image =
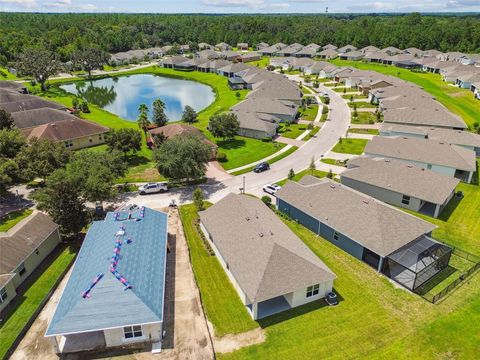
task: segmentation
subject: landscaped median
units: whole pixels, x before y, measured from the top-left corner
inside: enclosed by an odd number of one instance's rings
[[[3,359],[9,350],[30,320],[36,313],[40,306],[43,306],[52,289],[57,285],[61,277],[72,262],[78,250],[73,246],[67,246],[59,245],[54,260],[44,267],[41,265],[36,271],[37,274],[43,271],[38,277],[24,293],[17,296],[9,306],[13,306],[13,311],[9,317],[8,315],[0,328],[0,359]],[[25,280],[28,284],[29,279]]]

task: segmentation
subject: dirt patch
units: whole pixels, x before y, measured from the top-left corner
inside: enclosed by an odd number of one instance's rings
[[[243,347],[249,346],[261,343],[265,341],[266,337],[264,329],[260,328],[257,328],[250,331],[238,334],[229,334],[219,338],[215,337],[214,342],[215,351],[219,353],[225,353],[232,352],[239,349]]]

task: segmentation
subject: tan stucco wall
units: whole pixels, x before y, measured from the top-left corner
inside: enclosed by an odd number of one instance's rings
[[[55,248],[60,242],[60,237],[57,229],[47,237],[47,238],[38,248],[38,255],[34,250],[24,262],[26,271],[21,277],[19,274],[17,269],[14,270],[15,276],[12,281],[16,289],[40,264]]]
[[[124,332],[123,327],[119,328],[104,330],[105,342],[107,347],[116,347],[135,343],[146,342],[157,342],[161,340],[162,327],[162,323],[154,323],[150,324],[141,325],[142,329],[143,337],[139,338],[127,339],[124,338]]]
[[[73,145],[73,146],[68,147],[68,149],[73,150],[75,150],[89,147],[99,145],[104,143],[105,134],[98,134],[96,135],[88,136],[71,140],[70,140]],[[91,139],[92,141],[89,140]]]
[[[6,291],[7,295],[7,299],[0,303],[0,312],[4,310],[9,303],[13,300],[16,295],[15,287],[13,281],[10,281],[3,287]]]

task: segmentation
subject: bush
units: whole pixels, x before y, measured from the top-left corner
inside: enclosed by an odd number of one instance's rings
[[[227,160],[227,156],[226,154],[222,152],[218,152],[216,157],[217,161],[222,162],[226,162]]]
[[[314,126],[313,127],[313,123],[309,123],[307,126],[307,129],[312,130]]]
[[[272,200],[269,196],[265,195],[261,197],[261,199],[264,204],[268,206],[271,206]]]
[[[272,138],[270,137],[265,137],[260,140],[263,142],[272,142]]]

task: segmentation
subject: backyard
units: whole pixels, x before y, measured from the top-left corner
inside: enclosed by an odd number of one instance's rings
[[[226,78],[212,73],[192,72],[180,72],[170,69],[166,69],[152,66],[147,68],[138,69],[122,73],[121,75],[144,74],[153,74],[197,81],[211,86],[216,94],[216,100],[210,105],[199,113],[198,122],[193,124],[219,146],[219,152],[226,153],[227,159],[221,164],[226,170],[231,169],[259,160],[278,151],[278,147],[271,142],[264,142],[259,140],[237,136],[235,139],[226,141],[213,137],[207,129],[209,118],[213,115],[227,110],[239,101],[243,100],[247,92],[246,90],[234,91],[230,89]],[[130,181],[142,181],[161,180],[162,178],[155,170],[151,152],[144,141],[141,151],[134,156],[130,157],[130,166],[126,179]],[[126,127],[138,129],[136,122],[127,121],[90,103],[90,113],[82,113],[82,117],[111,128],[119,128]],[[53,85],[45,94],[38,91],[38,87],[32,91],[38,95],[45,97],[71,107],[73,96]],[[54,85],[72,81],[72,78],[67,80],[53,80],[49,83]]]
[[[215,257],[208,254],[194,224],[197,218],[195,208],[190,205],[181,207],[181,214],[192,257],[192,263],[208,318],[215,326],[217,334],[236,333],[254,328],[258,325],[265,329],[267,336],[264,343],[246,347],[232,353],[218,354],[220,359],[314,359],[327,355],[331,358],[400,358],[405,359],[420,358],[424,359],[451,358],[452,353],[459,359],[474,359],[479,349],[477,325],[480,320],[480,276],[476,275],[438,305],[433,305],[423,299],[396,286],[364,263],[354,258],[295,222],[284,220],[287,224],[337,275],[334,286],[341,300],[337,307],[329,307],[321,300],[255,322],[250,319],[229,281]]]
[[[362,139],[348,139],[342,138],[335,146],[332,150],[333,152],[349,154],[360,155],[363,153],[365,147],[368,142],[368,140]]]
[[[462,89],[451,86],[447,83],[443,82],[439,74],[416,72],[399,68],[394,66],[356,61],[333,60],[331,62],[338,66],[350,66],[365,70],[372,70],[381,73],[394,76],[406,80],[422,86],[424,90],[435,96],[436,99],[454,113],[462,117],[469,127],[472,127],[475,122],[478,122],[478,115],[480,112],[480,102],[474,98],[472,92],[467,89]]]
[[[22,220],[29,216],[31,213],[32,215],[32,210],[28,209],[24,209],[26,210],[20,210],[11,212],[1,218],[0,219],[0,232],[6,232]]]

